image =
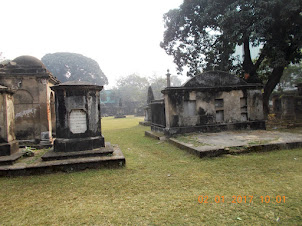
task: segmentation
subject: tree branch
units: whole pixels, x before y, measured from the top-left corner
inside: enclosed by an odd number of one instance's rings
[[[248,73],[249,74],[251,75],[249,76],[253,76],[253,73],[252,75],[254,65],[252,61],[251,56],[249,44],[249,38],[247,37],[245,38],[244,39],[243,44],[243,48],[244,52],[243,55],[244,59],[243,64],[243,68],[244,72]]]

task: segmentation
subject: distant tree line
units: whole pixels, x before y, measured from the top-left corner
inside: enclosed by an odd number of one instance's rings
[[[138,106],[143,106],[147,104],[147,99],[148,87],[151,86],[154,94],[155,99],[159,99],[163,97],[161,91],[167,86],[166,78],[154,75],[150,78],[143,77],[136,74],[132,74],[121,78],[117,80],[117,84],[112,90],[110,94],[111,95],[110,100],[114,99],[117,103],[120,97],[124,103],[129,102],[136,102]],[[181,86],[181,81],[175,76],[171,76],[171,86]],[[100,94],[102,99],[106,99],[104,91]]]

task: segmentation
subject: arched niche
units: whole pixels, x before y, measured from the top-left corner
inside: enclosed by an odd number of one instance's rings
[[[17,90],[13,96],[14,98],[14,103],[17,104],[32,104],[33,102],[33,98],[31,94],[26,90],[18,89],[20,90]]]
[[[13,96],[14,97],[14,101],[15,123],[15,130],[16,138],[19,140],[35,139],[35,118],[37,109],[34,108],[33,103],[33,97],[28,91],[20,89],[21,90],[17,90]]]

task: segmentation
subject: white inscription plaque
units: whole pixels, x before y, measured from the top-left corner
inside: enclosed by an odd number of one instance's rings
[[[82,110],[73,110],[70,112],[69,121],[70,131],[75,134],[84,133],[85,133],[87,129],[86,112]]]

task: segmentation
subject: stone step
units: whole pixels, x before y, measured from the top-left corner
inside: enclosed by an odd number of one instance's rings
[[[111,148],[106,147],[97,149],[83,151],[71,152],[55,152],[52,150],[51,150],[46,153],[41,157],[43,161],[51,161],[56,160],[71,159],[78,158],[91,157],[95,157],[112,155],[113,151],[113,149]]]
[[[17,152],[13,154],[5,156],[0,156],[0,163],[1,167],[3,165],[11,165],[17,160],[22,157],[23,154],[22,154],[20,150],[19,152]]]
[[[4,166],[0,166],[0,176],[18,176],[33,175],[50,173],[59,172],[71,172],[88,169],[111,168],[116,168],[125,166],[126,162],[125,158],[118,146],[114,146],[112,151],[114,151],[112,155],[105,156],[91,157],[75,158],[58,160],[48,161],[40,161],[36,163],[26,163],[22,162],[11,165]]]

